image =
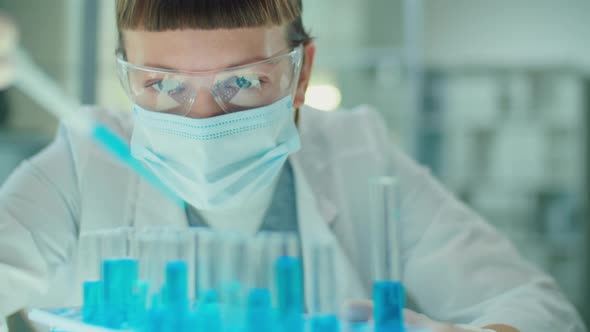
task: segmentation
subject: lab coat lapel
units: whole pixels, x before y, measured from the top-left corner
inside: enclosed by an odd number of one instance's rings
[[[136,210],[134,224],[136,227],[149,226],[188,227],[188,223],[185,208],[179,205],[160,192],[152,185],[141,179],[138,186],[138,191],[136,201]]]
[[[294,173],[298,218],[299,233],[301,238],[304,266],[305,294],[307,308],[311,308],[311,302],[313,298],[311,292],[311,283],[313,279],[311,268],[311,250],[314,243],[327,243],[336,247],[335,258],[336,274],[338,278],[338,284],[336,288],[340,293],[338,294],[339,300],[344,301],[348,299],[360,299],[366,296],[361,283],[357,272],[353,269],[351,264],[329,227],[328,221],[322,216],[321,209],[317,204],[326,204],[327,200],[319,201],[315,196],[307,180],[300,160],[301,156],[301,151],[290,158]],[[334,208],[326,208],[326,212]]]

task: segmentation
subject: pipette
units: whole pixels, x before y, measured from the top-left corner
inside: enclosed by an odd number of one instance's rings
[[[20,90],[42,106],[49,112],[56,117],[67,127],[91,138],[107,151],[141,177],[147,181],[180,206],[184,206],[184,201],[170,188],[141,163],[132,156],[128,143],[105,125],[95,121],[81,113],[79,104],[64,94],[54,81],[47,76],[32,60],[24,50],[20,49],[16,51],[17,78],[14,85]]]

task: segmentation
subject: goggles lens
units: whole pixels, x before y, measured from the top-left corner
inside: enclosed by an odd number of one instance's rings
[[[288,53],[271,58],[264,61],[220,71],[201,73],[190,73],[159,69],[135,65],[127,62],[120,57],[117,59],[119,75],[126,92],[133,103],[148,111],[161,112],[184,116],[190,112],[197,98],[204,96],[202,92],[209,93],[224,112],[229,113],[262,107],[273,103],[289,95],[293,95],[297,86],[302,59],[302,47],[300,46]]]

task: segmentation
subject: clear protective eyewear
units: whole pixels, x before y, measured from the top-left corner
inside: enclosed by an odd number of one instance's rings
[[[289,52],[262,61],[221,70],[202,72],[188,72],[154,68],[128,63],[121,55],[117,56],[118,71],[122,85],[132,102],[147,111],[160,112],[184,116],[190,113],[200,91],[204,90],[209,92],[223,111],[229,113],[258,108],[272,104],[290,95],[294,94],[297,87],[302,61],[302,46],[298,46]]]

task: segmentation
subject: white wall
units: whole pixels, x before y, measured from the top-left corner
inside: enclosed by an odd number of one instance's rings
[[[590,1],[586,0],[426,0],[426,22],[425,39],[426,57],[430,63],[472,64],[498,64],[505,62],[512,64],[526,63],[583,65],[590,69]]]
[[[62,84],[67,80],[69,65],[66,60],[69,39],[65,38],[67,30],[67,9],[65,0],[42,1],[32,0],[5,0],[0,7],[15,19],[20,31],[22,47],[28,51],[36,62],[53,78]],[[54,117],[44,111],[42,107],[25,96],[15,88],[10,88],[8,92],[11,105],[11,113],[9,117],[9,126],[14,129],[26,129],[39,130],[45,133],[52,133],[56,124]]]

